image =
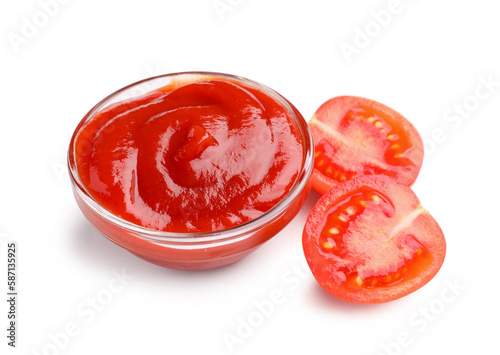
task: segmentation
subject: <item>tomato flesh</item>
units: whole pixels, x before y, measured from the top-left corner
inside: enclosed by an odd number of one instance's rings
[[[349,96],[344,96],[331,99],[321,105],[309,123],[315,143],[315,162],[313,176],[313,189],[322,195],[339,183],[358,177],[366,175],[384,175],[395,179],[402,184],[411,186],[415,180],[421,168],[423,157],[423,143],[420,136],[412,124],[401,115],[392,109],[380,103],[367,99]]]
[[[405,296],[427,283],[438,271],[444,260],[446,245],[443,234],[438,224],[428,212],[422,208],[418,199],[409,187],[397,183],[391,178],[383,176],[363,176],[338,185],[320,199],[307,219],[303,235],[303,248],[308,263],[317,281],[325,290],[342,299],[358,303],[377,303],[390,301]]]

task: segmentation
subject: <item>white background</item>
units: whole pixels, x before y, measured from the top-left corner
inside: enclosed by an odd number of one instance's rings
[[[6,240],[18,242],[18,349],[6,346],[7,304],[0,296],[1,354],[230,354],[318,353],[325,354],[499,354],[498,321],[500,314],[498,269],[500,193],[498,188],[500,87],[499,9],[492,0],[459,1],[401,0],[395,12],[390,1],[308,1],[220,0],[229,6],[217,12],[213,0],[183,1],[72,1],[44,9],[39,1],[3,1],[0,10],[1,36],[0,217],[1,289],[6,290]],[[321,289],[303,266],[301,234],[305,218],[318,196],[312,193],[304,209],[288,227],[253,254],[233,266],[206,272],[180,272],[146,263],[102,238],[83,217],[73,199],[65,166],[67,147],[73,130],[87,111],[102,98],[129,83],[157,74],[194,70],[218,71],[241,75],[268,85],[291,100],[308,120],[320,104],[331,97],[346,94],[369,97],[395,108],[413,122],[425,140],[427,150],[423,167],[413,190],[440,224],[448,242],[447,258],[439,274],[422,289],[398,301],[380,305],[356,305],[337,300]],[[281,302],[260,319],[255,302],[267,303],[273,292],[282,293]],[[109,298],[108,285],[123,269],[134,277]],[[376,25],[374,13],[392,9],[391,18],[384,17],[384,26]],[[239,329],[249,318],[262,323],[252,331]],[[98,295],[105,304],[92,311],[91,300]],[[223,340],[230,334],[242,340],[231,347]],[[356,53],[345,56],[341,47],[356,46]],[[464,105],[463,119],[452,112]],[[488,80],[497,83],[488,88],[481,83]],[[69,326],[72,336],[60,334]],[[449,284],[461,285],[454,293]],[[395,345],[401,336],[403,345]]]

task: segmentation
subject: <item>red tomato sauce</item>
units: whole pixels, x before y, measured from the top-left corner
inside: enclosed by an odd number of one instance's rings
[[[299,130],[285,107],[265,92],[230,81],[205,79],[197,82],[160,89],[135,99],[120,102],[101,111],[85,124],[76,138],[76,164],[81,181],[91,196],[103,207],[117,216],[141,226],[162,231],[184,233],[217,231],[245,223],[265,213],[286,196],[296,182],[303,160],[303,146]]]

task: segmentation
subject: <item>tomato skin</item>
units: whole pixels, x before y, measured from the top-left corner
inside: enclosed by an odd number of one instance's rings
[[[386,105],[369,99],[352,96],[339,96],[331,99],[322,104],[315,113],[309,124],[315,143],[316,155],[312,187],[318,194],[323,194],[336,185],[347,180],[365,175],[382,174],[392,177],[401,184],[411,186],[418,176],[423,160],[423,142],[417,130],[404,116]],[[322,144],[326,144],[331,148],[331,152],[326,152],[321,149]],[[323,167],[319,166],[326,158],[327,162]]]
[[[415,291],[431,280],[440,269],[444,261],[446,250],[446,243],[442,230],[432,216],[422,208],[417,197],[409,187],[396,183],[392,178],[381,176],[364,176],[337,185],[327,193],[321,197],[307,218],[302,239],[304,252],[307,262],[315,278],[322,288],[338,298],[355,303],[382,303],[398,299]],[[359,212],[350,207],[351,212],[355,212],[344,230],[340,228],[333,228],[332,220],[336,206],[342,209],[349,204],[339,202],[346,200],[346,196],[356,196],[357,191],[375,191],[386,200],[376,204],[368,201],[367,207]],[[330,252],[321,246],[325,230],[336,229],[336,240],[340,245],[340,251]],[[394,256],[399,250],[415,248],[417,244],[421,254],[413,254],[407,259]],[[374,271],[370,273],[363,269],[370,264],[379,268],[378,274]],[[395,259],[400,262],[396,271],[390,270]],[[383,242],[392,244],[392,249],[388,248],[386,253],[381,252],[388,247]],[[383,283],[391,274],[395,281]],[[359,276],[361,285],[353,284],[353,280],[357,281]],[[404,276],[399,276],[399,270],[405,270]],[[390,238],[384,239],[380,235],[389,234]],[[361,217],[366,219],[356,224]],[[379,270],[389,270],[385,274]],[[374,281],[376,286],[368,285]]]
[[[312,180],[312,189],[319,194],[322,195],[326,194],[327,192],[331,190],[336,183],[332,183],[330,179],[329,179],[323,175],[315,168],[314,168],[311,176]]]

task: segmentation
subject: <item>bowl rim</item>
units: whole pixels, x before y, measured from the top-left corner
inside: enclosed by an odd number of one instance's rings
[[[163,74],[143,79],[123,87],[110,94],[96,104],[80,121],[74,131],[69,145],[67,161],[71,182],[74,189],[89,208],[107,221],[121,228],[135,233],[143,239],[148,239],[154,243],[170,242],[179,243],[192,243],[212,241],[221,241],[227,239],[234,239],[242,236],[258,230],[274,221],[283,214],[308,184],[312,174],[314,159],[314,143],[308,124],[300,113],[289,101],[276,91],[258,82],[236,75],[216,72],[202,71],[187,71]],[[285,107],[294,120],[301,135],[303,151],[303,158],[301,168],[295,184],[290,190],[278,203],[258,217],[246,222],[229,228],[207,232],[184,233],[163,231],[145,227],[126,220],[114,214],[100,205],[87,190],[80,180],[76,163],[76,154],[75,143],[79,133],[86,123],[97,113],[102,109],[114,104],[113,99],[128,91],[145,83],[161,79],[166,79],[184,76],[196,78],[193,82],[218,78],[241,83],[262,91],[276,100]],[[150,90],[145,93],[161,88],[166,85],[162,85],[154,89]],[[142,95],[130,96],[130,99],[136,98]],[[187,81],[185,85],[192,83]]]

